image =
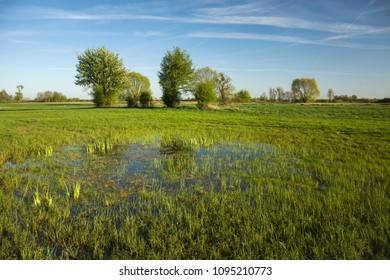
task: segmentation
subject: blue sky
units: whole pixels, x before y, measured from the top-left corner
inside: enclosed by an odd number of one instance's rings
[[[86,92],[74,83],[76,71],[77,55],[89,48],[104,46],[120,55],[126,67],[149,77],[155,98],[161,96],[157,75],[163,55],[175,46],[185,49],[191,56],[197,68],[207,66],[229,75],[237,89],[248,89],[253,96],[259,96],[271,87],[281,86],[290,91],[292,79],[303,77],[316,78],[321,91],[321,97],[325,97],[328,88],[333,88],[336,95],[343,94],[382,98],[390,96],[390,2],[386,0],[292,0],[288,1],[274,0],[203,0],[191,1],[185,0],[163,1],[152,0],[134,1],[46,0],[0,0],[0,87],[13,95],[18,84],[24,85],[24,95],[34,99],[38,92],[48,90],[59,91],[69,97],[89,98]]]

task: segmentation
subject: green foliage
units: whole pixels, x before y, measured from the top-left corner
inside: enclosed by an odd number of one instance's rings
[[[152,104],[153,99],[152,94],[150,90],[144,90],[142,91],[141,91],[139,100],[142,107],[150,107]]]
[[[3,89],[0,93],[0,103],[7,103],[12,101],[12,96],[8,95],[6,91],[4,90]]]
[[[137,107],[139,104],[139,99],[135,96],[131,94],[130,94],[126,96],[125,100],[127,103],[127,107],[133,108],[131,107]]]
[[[23,99],[23,95],[22,91],[24,87],[22,86],[24,85],[18,85],[17,87],[18,91],[14,93],[16,94],[15,95],[14,100],[17,102],[21,102]]]
[[[230,77],[227,75],[223,73],[219,73],[218,75],[216,92],[218,97],[218,100],[220,104],[228,104],[230,101],[235,90],[235,88]]]
[[[195,89],[194,95],[196,100],[197,100],[197,105],[199,108],[203,108],[211,103],[216,101],[216,95],[214,91],[215,85],[212,81],[204,81],[206,82],[202,82],[198,83]]]
[[[251,101],[251,96],[248,90],[243,89],[236,93],[234,97],[234,101],[238,103],[250,103]]]
[[[302,78],[300,79],[295,79],[293,80],[291,89],[293,93],[293,101],[301,102],[305,103],[309,101],[315,101],[317,97],[321,96],[320,95],[320,92],[317,84],[315,79],[313,77],[312,79],[306,78]]]
[[[61,93],[56,91],[52,92],[53,91],[47,91],[43,92],[40,92],[38,93],[36,99],[35,97],[35,101],[40,102],[65,102],[67,101],[67,97]]]
[[[91,94],[93,97],[93,101],[97,106],[98,107],[109,106],[113,105],[116,101],[117,99],[117,95],[112,93],[113,92],[110,93],[104,90],[103,86],[99,84],[96,84],[92,86],[91,90]]]
[[[117,54],[111,52],[104,47],[100,48],[88,49],[82,54],[78,56],[78,63],[76,66],[77,73],[75,77],[76,79],[75,84],[90,88],[94,103],[99,107],[112,105],[115,101],[120,92],[122,92],[126,85],[127,71],[124,66],[122,61]]]
[[[195,91],[198,84],[201,83],[212,83],[213,85],[213,90],[216,91],[217,87],[218,76],[218,72],[217,71],[212,69],[209,67],[205,67],[195,70],[193,91]]]
[[[148,77],[144,76],[139,73],[135,72],[128,72],[127,84],[121,98],[122,99],[127,101],[128,107],[138,107],[142,105],[140,102],[140,96],[143,91],[147,91],[151,92],[150,85],[150,81]]]
[[[159,81],[163,94],[162,99],[165,105],[169,107],[176,107],[180,102],[182,94],[190,90],[193,81],[194,75],[194,69],[192,61],[189,54],[185,50],[181,50],[179,47],[175,47],[172,51],[167,51],[160,65],[161,69],[158,73]]]

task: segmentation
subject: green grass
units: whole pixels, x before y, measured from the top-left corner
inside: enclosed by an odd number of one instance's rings
[[[390,184],[389,175],[390,153],[390,107],[378,105],[323,106],[275,105],[241,105],[222,107],[218,110],[198,110],[194,107],[141,109],[114,108],[98,109],[88,105],[0,104],[0,259],[390,259]]]

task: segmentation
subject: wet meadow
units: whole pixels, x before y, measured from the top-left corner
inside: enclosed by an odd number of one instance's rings
[[[190,104],[174,109],[157,107],[145,109],[113,108],[96,108],[88,104],[0,104],[0,259],[390,259],[390,107],[385,105],[341,105],[329,106],[286,104],[252,104],[223,106],[213,110],[200,110]]]

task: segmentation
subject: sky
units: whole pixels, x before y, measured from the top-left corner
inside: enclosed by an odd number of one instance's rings
[[[268,93],[269,88],[280,86],[289,91],[294,78],[315,78],[321,92],[321,98],[326,98],[327,89],[332,88],[336,95],[355,95],[359,97],[378,98],[390,97],[390,0],[198,0],[194,1],[184,0],[163,1],[153,0],[132,1],[82,0],[0,0],[0,90],[5,89],[9,95],[17,91],[16,86],[22,84],[24,96],[33,99],[40,92],[48,90],[61,92],[68,97],[90,98],[86,90],[74,84],[76,72],[77,56],[89,48],[104,47],[120,55],[127,69],[141,73],[150,79],[154,98],[161,96],[157,73],[164,55],[176,46],[188,52],[196,68],[208,66],[231,77],[237,90],[248,89],[253,97],[258,97],[264,92]]]

